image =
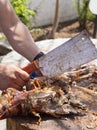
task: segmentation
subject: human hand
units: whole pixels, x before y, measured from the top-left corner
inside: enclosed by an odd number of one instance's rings
[[[39,76],[39,75],[37,71],[36,71],[30,74],[30,76],[31,79],[35,79],[34,78]],[[44,54],[45,53],[41,52],[39,53],[38,53],[34,59],[35,60],[39,59],[40,57],[44,55]]]
[[[24,71],[18,67],[14,65],[2,65],[1,63],[0,68],[0,89],[3,90],[7,89],[8,87],[12,87],[18,89],[19,91],[24,84],[25,86],[25,84],[29,79],[29,74]]]

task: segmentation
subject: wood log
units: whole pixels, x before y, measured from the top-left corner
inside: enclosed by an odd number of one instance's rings
[[[93,92],[92,90],[88,90],[87,88],[79,87],[81,88],[76,88],[72,89],[73,93],[76,94],[77,97],[80,98],[81,102],[86,103],[84,104],[88,105],[89,111],[85,111],[87,112],[83,115],[71,115],[66,117],[66,116],[60,118],[56,118],[49,116],[45,115],[47,114],[41,116],[42,118],[42,120],[39,125],[38,122],[38,118],[32,117],[34,116],[26,117],[20,117],[8,118],[7,121],[7,130],[97,130],[97,106],[96,108],[97,100],[97,92]]]
[[[36,124],[38,123],[34,121],[34,120],[30,118],[22,119],[24,118],[20,118],[16,117],[18,118],[11,118],[7,120],[7,130],[67,130],[67,128],[71,128],[70,127],[75,130],[79,129],[79,125],[78,127],[74,126],[76,125],[72,123],[74,122],[72,121],[68,119],[69,120],[64,119],[64,120],[59,119],[47,118],[43,119],[40,124]]]
[[[7,130],[91,130],[89,129],[93,130],[97,130],[97,115],[96,115],[92,113],[88,113],[87,115],[74,118],[66,118],[66,117],[61,119],[57,118],[47,117],[43,117],[43,118],[40,124],[38,124],[35,118],[27,117],[26,118],[20,117],[11,118],[7,119]]]

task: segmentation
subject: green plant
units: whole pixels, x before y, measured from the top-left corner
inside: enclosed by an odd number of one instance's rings
[[[76,8],[77,10],[79,23],[81,28],[84,29],[86,28],[87,21],[91,21],[92,19],[92,22],[95,18],[95,14],[94,16],[90,11],[89,8],[88,4],[89,6],[89,1],[91,0],[74,0],[75,3],[76,1]]]
[[[15,0],[17,1],[13,0],[10,0],[11,3],[16,13],[20,19],[24,24],[28,26],[28,28],[32,28],[31,27],[30,21],[29,23],[31,17],[35,15],[35,12],[34,11],[29,9],[27,3],[28,5],[28,1],[30,0]]]

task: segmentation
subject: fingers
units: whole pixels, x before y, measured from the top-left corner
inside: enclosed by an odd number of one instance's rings
[[[19,77],[15,80],[15,82],[18,86],[22,86],[25,85],[26,82]]]
[[[19,76],[23,81],[27,82],[29,80],[30,76],[28,73],[22,70],[21,71],[19,75]]]
[[[13,88],[14,88],[18,90],[21,90],[21,88],[18,84],[14,83],[12,84],[10,84],[12,85],[8,87]]]
[[[15,74],[16,78],[14,82],[14,83],[17,84],[12,87],[16,86],[14,87],[18,89],[18,90],[22,90],[21,89],[26,83],[29,79],[30,78],[29,74],[22,70],[19,70],[19,72]]]
[[[29,74],[24,71],[18,67],[13,65],[2,65],[1,67],[0,65],[0,70],[1,68],[0,73],[1,71],[0,76],[0,89],[3,90],[7,89],[9,87],[15,88],[19,90],[19,89],[23,87],[30,78]]]

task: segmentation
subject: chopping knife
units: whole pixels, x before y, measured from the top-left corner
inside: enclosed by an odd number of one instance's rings
[[[46,54],[41,57],[37,60],[34,61],[23,68],[23,70],[29,73],[29,74],[35,71],[38,71],[40,75],[43,75],[49,77],[53,77],[61,74],[65,72],[70,70],[71,69],[87,63],[97,58],[97,50],[95,46],[90,39],[88,33],[86,31],[82,31],[81,33],[62,44]]]

